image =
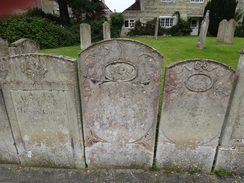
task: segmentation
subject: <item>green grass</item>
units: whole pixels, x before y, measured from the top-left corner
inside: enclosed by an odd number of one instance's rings
[[[160,52],[164,56],[163,67],[164,67],[174,62],[181,60],[189,59],[198,58],[210,59],[218,61],[228,65],[234,69],[236,69],[240,54],[239,53],[240,49],[244,46],[244,38],[234,38],[233,44],[228,44],[220,43],[216,42],[216,37],[207,37],[205,44],[205,49],[201,50],[195,49],[195,45],[198,40],[198,37],[190,36],[185,37],[159,37],[157,41],[152,37],[136,37],[130,38],[137,40],[150,46],[154,48]],[[55,49],[49,49],[41,50],[42,53],[54,53],[62,55],[69,56],[74,58],[78,58],[78,55],[80,51],[80,45],[74,45],[76,46],[63,47]]]

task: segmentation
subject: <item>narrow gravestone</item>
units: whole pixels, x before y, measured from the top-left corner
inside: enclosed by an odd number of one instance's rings
[[[91,45],[91,26],[89,24],[83,23],[81,24],[80,25],[80,33],[81,49],[85,50],[83,49],[85,49]]]
[[[11,47],[9,47],[9,51],[10,55],[15,55],[29,53],[38,53],[40,52],[40,48],[38,44],[38,43],[33,40],[28,39],[24,38],[22,38],[15,42],[11,43]]]
[[[111,39],[111,33],[110,26],[109,22],[105,21],[103,24],[103,38],[104,40]]]
[[[9,56],[8,45],[8,41],[5,40],[0,37],[0,59],[1,57],[5,57]]]
[[[228,115],[226,118],[219,149],[218,152],[215,169],[223,169],[229,172],[242,173],[244,172],[244,163],[243,165],[244,157],[244,117],[243,119],[244,113],[244,89],[243,91],[244,83],[244,47],[241,51],[241,54],[237,70],[237,77],[236,86],[233,92],[233,97],[230,103]]]
[[[159,18],[157,16],[155,24],[155,35],[154,36],[157,41],[158,38],[158,34],[159,22]]]
[[[226,28],[224,42],[228,44],[232,44],[235,31],[237,23],[236,22],[234,19],[230,19],[232,20],[229,20],[226,26]]]
[[[196,46],[197,49],[204,49],[205,42],[208,30],[209,22],[209,10],[207,10],[206,14],[203,21],[202,22],[200,30],[199,38],[197,43]]]
[[[173,169],[178,167],[182,170],[210,172],[213,164],[217,145],[223,122],[235,75],[235,72],[227,66],[223,64],[214,61],[201,59],[195,59],[177,62],[167,67],[166,70],[164,90],[162,111],[160,123],[158,144],[156,158],[157,162],[157,166],[167,169]]]
[[[77,80],[77,65],[76,60],[57,55],[35,54],[17,55],[0,59],[0,68],[2,68],[1,83],[3,93],[10,122],[13,132],[20,159],[22,165],[34,166],[57,167],[80,168],[85,167],[84,159],[83,155],[81,122],[78,87]]]
[[[1,87],[0,89],[0,163],[13,163],[18,164],[19,162],[18,156],[17,154],[17,150],[15,146],[15,143],[13,138],[11,129],[8,118],[4,102],[1,90]],[[1,68],[0,70],[0,76],[1,74]]]
[[[222,20],[219,24],[217,36],[217,41],[220,42],[224,42],[226,29],[228,22],[225,18],[224,20]]]
[[[153,161],[153,157],[157,116],[159,93],[159,89],[162,66],[162,56],[154,49],[136,41],[121,39],[115,39],[100,42],[94,45],[80,54],[81,75],[82,107],[86,159],[88,166],[93,168],[104,167],[142,168],[151,166]]]

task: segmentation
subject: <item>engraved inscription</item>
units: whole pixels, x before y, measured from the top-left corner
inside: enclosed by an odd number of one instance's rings
[[[212,86],[213,83],[211,78],[210,77],[210,76],[203,74],[196,74],[192,75],[188,77],[186,82],[185,83],[186,87],[190,90],[196,92],[203,92],[209,90]]]
[[[107,79],[114,81],[130,81],[136,78],[137,76],[137,72],[136,67],[132,64],[128,62],[124,62],[120,60],[118,61],[117,61],[110,63],[105,66],[105,75]]]

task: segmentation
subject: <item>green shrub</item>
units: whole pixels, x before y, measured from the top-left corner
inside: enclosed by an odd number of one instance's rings
[[[110,15],[111,20],[110,25],[111,23],[111,37],[114,38],[120,37],[121,30],[124,23],[124,17],[122,13],[114,13]]]

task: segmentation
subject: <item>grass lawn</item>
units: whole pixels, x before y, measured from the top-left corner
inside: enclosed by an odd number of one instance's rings
[[[240,54],[239,51],[244,45],[244,38],[234,38],[233,44],[225,44],[216,42],[216,37],[207,37],[205,44],[205,49],[201,50],[195,49],[195,45],[199,37],[189,36],[186,37],[159,37],[157,41],[152,37],[134,37],[129,39],[134,39],[151,46],[160,52],[164,57],[163,66],[164,68],[171,63],[181,60],[189,59],[198,58],[210,59],[218,61],[228,65],[234,69],[236,69]],[[72,57],[77,58],[80,51],[80,45],[76,45],[74,46],[64,47],[53,49],[49,49],[41,50],[42,53],[54,53]]]

